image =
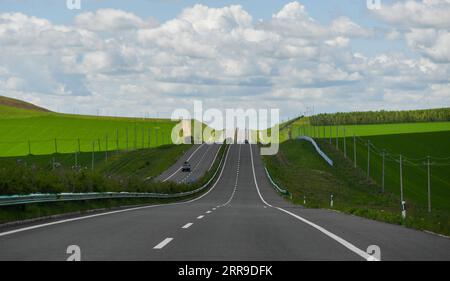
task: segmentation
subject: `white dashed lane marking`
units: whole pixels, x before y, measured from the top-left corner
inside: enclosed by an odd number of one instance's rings
[[[167,238],[165,239],[153,248],[154,249],[161,249],[171,242],[174,239],[172,238]]]
[[[193,225],[193,223],[188,223],[181,228],[186,229]]]

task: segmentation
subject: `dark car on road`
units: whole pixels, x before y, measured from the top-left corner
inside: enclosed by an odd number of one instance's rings
[[[183,164],[182,168],[182,172],[191,172],[191,166],[189,162],[187,161],[186,160]]]

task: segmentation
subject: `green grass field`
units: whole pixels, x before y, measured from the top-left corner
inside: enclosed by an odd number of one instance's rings
[[[295,136],[307,134],[308,135],[321,138],[326,137],[344,137],[344,129],[346,137],[355,135],[358,136],[367,136],[401,134],[420,133],[433,132],[450,131],[450,122],[438,122],[416,123],[406,123],[384,124],[360,125],[324,126],[309,126],[307,118],[294,123],[291,127],[292,135]]]
[[[334,145],[324,141],[319,141],[320,146],[334,161],[334,167],[329,166],[315,151],[311,143],[304,141],[291,140],[282,143],[278,154],[274,156],[264,156],[264,162],[274,180],[283,188],[287,188],[292,195],[292,202],[303,205],[304,196],[306,196],[306,207],[317,208],[330,208],[330,195],[334,196],[334,209],[361,216],[420,229],[424,229],[445,234],[450,234],[450,213],[448,207],[449,196],[441,185],[442,202],[435,201],[441,208],[435,209],[429,214],[423,206],[415,202],[409,205],[407,220],[402,220],[400,210],[400,198],[394,187],[386,189],[384,193],[380,193],[381,185],[372,179],[368,180],[363,169],[354,169],[352,162],[345,158],[341,152],[335,149]],[[405,192],[405,196],[410,204],[413,200],[412,192]],[[405,185],[412,191],[413,187],[409,184],[416,181],[412,179]],[[421,187],[417,184],[414,188],[417,190]]]
[[[15,156],[32,154],[36,155],[73,152],[78,150],[88,152],[94,149],[98,151],[122,149],[148,148],[170,143],[170,134],[172,127],[177,123],[163,119],[149,119],[102,117],[64,114],[23,109],[0,105],[0,157],[7,156]]]

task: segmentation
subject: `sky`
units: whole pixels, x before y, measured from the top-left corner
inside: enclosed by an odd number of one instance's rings
[[[387,110],[450,107],[450,0],[414,0],[396,1],[380,0],[380,6],[369,5],[366,0],[321,0],[287,1],[255,0],[233,1],[137,0],[131,1],[81,0],[81,9],[68,9],[65,0],[0,0],[0,95],[22,99],[58,112],[123,116],[169,117],[176,108],[192,109],[194,100],[202,101],[205,108],[250,108],[259,109],[279,108],[282,119],[313,113],[364,110]]]

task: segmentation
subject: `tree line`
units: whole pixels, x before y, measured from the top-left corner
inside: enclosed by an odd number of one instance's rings
[[[427,122],[446,121],[450,121],[450,108],[439,108],[437,109],[414,110],[396,111],[387,111],[383,110],[379,111],[353,112],[341,112],[329,114],[320,114],[310,117],[310,121],[311,125],[319,126],[322,125],[346,125],[369,124],[403,123],[414,122]]]

